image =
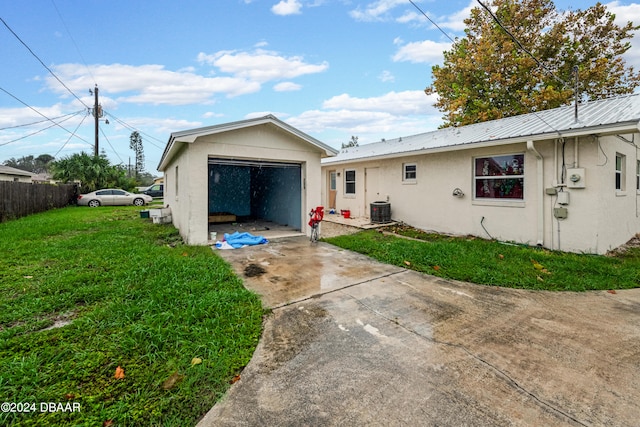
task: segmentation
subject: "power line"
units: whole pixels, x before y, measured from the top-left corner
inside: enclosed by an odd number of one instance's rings
[[[113,114],[106,112],[105,114],[111,117],[124,127],[130,130],[135,131],[152,139],[163,145],[159,146],[155,144],[151,143],[154,147],[162,149],[164,148],[164,142],[148,134],[137,129],[133,126],[128,124],[122,120],[114,116]]]
[[[109,140],[107,136],[102,128],[100,128],[100,131],[107,142],[111,148],[113,153],[119,158],[121,163],[125,163],[124,162],[113,146]]]
[[[96,85],[97,85],[95,78],[92,73],[79,49],[77,44],[63,18],[55,2],[55,0],[51,0],[52,3],[59,17],[69,36],[75,47],[78,54],[82,60],[89,74]]]
[[[453,39],[424,12],[413,0],[409,0],[412,5],[419,11],[441,32],[453,43],[455,43]]]
[[[83,112],[83,110],[78,112],[77,112],[63,120],[59,122],[53,122],[53,124],[38,130],[34,132],[15,139],[2,143],[0,145],[1,146],[7,145],[14,142],[24,139],[42,132],[51,128],[70,119]],[[73,135],[72,135],[68,138],[70,139]],[[61,117],[65,117],[66,115],[64,116],[59,116]],[[84,121],[84,117],[83,120],[81,121]]]
[[[39,115],[51,122],[55,125],[79,139],[86,143],[87,143],[93,146],[94,145],[89,143],[89,142],[65,128],[34,108],[6,90],[0,86],[0,91],[4,92]]]
[[[69,142],[71,139],[73,135],[70,135],[66,142],[62,145],[62,147],[52,156],[55,158]],[[89,115],[84,115],[82,120],[76,127],[76,129],[74,129],[74,133],[75,133],[85,120],[88,116]]]
[[[13,129],[17,128],[30,126],[38,124],[49,121],[50,120],[41,120],[34,122],[30,123],[4,127],[5,128],[0,128],[0,131],[4,130]],[[85,111],[84,109],[73,113],[70,113],[52,118],[51,120],[55,120],[68,116],[72,115],[76,115],[80,113]]]
[[[91,108],[81,100],[76,94],[72,92],[60,78],[46,65],[44,63],[33,51],[11,28],[4,20],[1,16],[0,20],[11,33],[18,39],[33,56],[37,59],[44,68],[48,70],[51,75],[72,95],[87,108]]]
[[[505,33],[517,44],[519,48],[533,59],[539,67],[540,67],[565,86],[570,86],[569,84],[559,77],[551,70],[547,67],[536,57],[527,49],[523,46],[521,42],[508,30],[494,13],[484,4],[479,0],[476,1],[489,13],[492,18]]]

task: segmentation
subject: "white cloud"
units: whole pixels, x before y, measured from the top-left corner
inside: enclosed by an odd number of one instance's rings
[[[228,96],[235,96],[260,91],[260,83],[248,80],[242,77],[205,77],[189,71],[180,72],[167,70],[161,65],[146,65],[136,66],[120,64],[100,65],[95,65],[91,67],[92,76],[88,74],[85,67],[78,64],[61,64],[53,67],[57,75],[75,92],[85,93],[86,89],[92,87],[94,81],[99,81],[101,92],[112,94],[124,94],[116,101],[123,102],[148,103],[152,104],[181,105],[212,102],[212,97],[217,94],[224,94]],[[64,95],[65,91],[52,76],[46,78],[50,90]],[[105,99],[101,97],[102,103],[106,107]]]
[[[466,26],[464,20],[470,17],[472,8],[478,7],[478,3],[474,0],[470,0],[469,4],[464,8],[454,13],[436,21],[441,28],[447,28],[454,31],[461,32],[465,30]]]
[[[627,21],[631,21],[636,25],[640,24],[640,3],[633,3],[629,5],[621,5],[619,1],[614,1],[609,3],[605,4],[608,10],[616,15],[615,23],[621,26],[626,25]],[[631,41],[632,47],[625,53],[624,57],[627,62],[627,64],[633,66],[636,71],[640,70],[640,31],[636,31],[635,35]]]
[[[436,42],[429,40],[425,40],[420,42],[414,42],[408,43],[400,47],[400,48],[393,57],[393,61],[398,62],[425,63],[433,64],[442,62],[443,58],[443,52],[451,48],[451,43],[447,42]]]
[[[436,111],[432,106],[434,99],[425,95],[424,91],[409,91],[397,92],[393,91],[378,97],[364,98],[359,98],[346,94],[335,96],[327,100],[323,104],[323,108],[328,109],[344,109],[356,111],[379,112],[384,112],[396,115],[427,114],[425,113]]]
[[[301,85],[291,82],[282,82],[275,85],[273,89],[277,92],[298,91],[303,87]]]
[[[390,71],[386,70],[384,70],[379,76],[378,78],[383,82],[393,82],[395,81],[395,77],[394,76]]]
[[[378,0],[367,5],[364,9],[358,8],[349,13],[352,18],[358,21],[376,21],[388,19],[391,11],[400,5],[409,4],[409,0]]]
[[[223,117],[225,116],[221,113],[209,112],[207,112],[203,114],[202,117],[208,119],[208,118],[219,117]]]
[[[243,118],[248,119],[259,118],[264,117],[268,115],[273,115],[282,120],[284,118],[289,116],[289,114],[288,113],[269,111],[255,111],[257,112],[252,112],[244,116],[246,117]]]
[[[297,0],[282,0],[270,9],[274,14],[284,16],[295,14],[300,14],[301,12],[302,4]]]
[[[400,23],[421,22],[426,19],[423,15],[418,13],[414,11],[408,11],[404,14],[395,20]]]
[[[227,73],[253,81],[263,83],[271,80],[290,79],[304,75],[318,73],[326,71],[329,66],[327,62],[323,62],[319,64],[310,64],[305,62],[303,58],[299,56],[287,57],[282,56],[275,52],[258,49],[252,52],[220,51],[214,54],[208,55],[201,52],[198,56],[198,60],[203,63],[207,63],[219,68],[222,72]]]

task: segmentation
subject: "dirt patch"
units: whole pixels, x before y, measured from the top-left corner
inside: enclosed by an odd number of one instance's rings
[[[613,257],[623,255],[629,250],[633,248],[640,248],[640,234],[637,234],[626,243],[610,251],[605,254],[606,256]]]
[[[263,337],[264,353],[270,356],[262,362],[262,370],[273,371],[292,359],[305,350],[313,342],[320,332],[322,324],[327,316],[326,310],[320,306],[315,304],[300,306],[296,309],[280,310],[276,313],[270,329],[265,330]]]
[[[255,264],[251,263],[253,264],[249,264],[244,270],[244,273],[246,277],[255,277],[260,276],[266,273],[266,271],[262,266]]]
[[[363,230],[359,228],[352,226],[340,224],[328,221],[323,221],[321,225],[320,236],[322,238],[329,238],[344,235],[354,234]]]

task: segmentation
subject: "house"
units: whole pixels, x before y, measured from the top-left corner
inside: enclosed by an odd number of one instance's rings
[[[0,181],[5,181],[22,182],[31,183],[34,175],[33,173],[8,166],[0,165]]]
[[[235,221],[245,218],[258,218],[289,226],[308,234],[307,213],[314,207],[320,204],[321,186],[321,159],[335,155],[337,151],[319,141],[281,121],[272,115],[263,117],[171,133],[157,169],[164,173],[164,203],[170,207],[173,223],[189,244],[207,244],[209,221],[218,218],[231,218]]]
[[[352,216],[369,216],[372,201],[385,201],[389,203],[392,218],[422,229],[458,235],[472,235],[545,247],[551,249],[602,254],[624,243],[640,231],[640,162],[637,145],[640,141],[640,93],[570,106],[460,127],[451,127],[421,134],[344,149],[336,156],[322,161],[323,191],[322,199],[326,207],[351,211]]]

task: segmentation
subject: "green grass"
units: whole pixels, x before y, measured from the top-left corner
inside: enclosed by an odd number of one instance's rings
[[[258,297],[247,291],[228,265],[208,248],[183,245],[173,226],[155,224],[139,218],[137,207],[103,208],[68,207],[0,224],[0,391],[1,401],[36,403],[37,413],[0,413],[0,424],[25,426],[100,425],[109,420],[115,425],[152,425],[177,426],[194,425],[228,389],[230,382],[250,360],[260,335],[263,311]],[[39,413],[40,402],[79,403],[82,411],[71,413]],[[162,388],[163,383],[176,371],[182,380],[169,389]],[[44,330],[59,320],[71,321],[66,327]],[[113,378],[118,365],[124,369],[125,379]],[[194,357],[202,359],[202,364],[191,365]]]
[[[625,255],[610,257],[560,252],[469,237],[452,237],[426,233],[407,227],[391,228],[394,233],[419,240],[411,240],[374,231],[366,231],[353,235],[324,239],[329,243],[367,255],[382,262],[446,278],[486,285],[539,290],[570,291],[603,290],[633,288],[640,286],[640,251],[631,248]]]

